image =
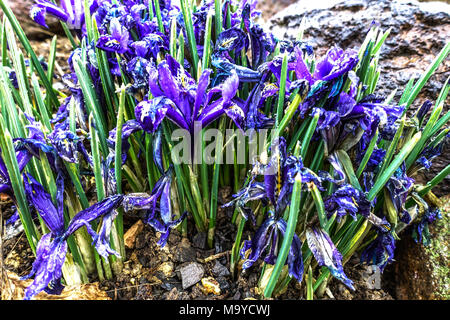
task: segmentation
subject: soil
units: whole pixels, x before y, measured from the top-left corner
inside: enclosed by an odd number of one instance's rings
[[[219,207],[217,219],[217,226],[215,241],[215,247],[211,249],[206,248],[205,238],[196,233],[194,229],[188,231],[188,235],[194,235],[184,239],[177,230],[172,231],[167,244],[163,249],[156,244],[159,236],[151,227],[145,225],[143,230],[137,234],[134,248],[126,250],[126,256],[122,272],[110,280],[104,280],[99,283],[99,288],[107,293],[110,298],[116,300],[226,300],[261,299],[258,281],[261,273],[262,263],[258,263],[250,269],[243,272],[238,272],[239,276],[235,279],[229,274],[230,266],[230,251],[234,241],[236,230],[235,226],[229,224],[233,212]],[[366,268],[359,265],[359,258],[349,261],[345,267],[346,274],[354,281],[356,292],[351,292],[337,280],[331,279],[328,284],[330,289],[321,299],[349,300],[354,299],[363,300],[367,299],[380,300],[392,299],[391,294],[384,288],[389,286],[382,280],[381,288],[373,290],[369,289],[365,276]],[[31,269],[34,258],[23,231],[13,238],[3,242],[4,269],[21,276],[27,275]],[[209,277],[214,279],[220,289],[216,294],[208,292],[200,281],[188,289],[183,289],[180,273],[180,269],[193,262],[199,263],[204,269],[203,279]],[[291,299],[300,300],[305,299],[304,281],[301,286],[291,281],[286,291],[275,298],[280,300]],[[11,201],[0,202],[0,209],[5,220],[12,216]],[[124,229],[127,230],[139,219],[134,215],[124,215]],[[230,196],[229,189],[220,191],[219,206],[229,200]],[[247,239],[254,232],[253,227],[245,228],[243,239]],[[95,275],[91,279],[92,283],[98,281]],[[188,225],[193,227],[193,221],[189,221]],[[208,258],[213,259],[207,262]],[[215,265],[219,264],[220,268]]]

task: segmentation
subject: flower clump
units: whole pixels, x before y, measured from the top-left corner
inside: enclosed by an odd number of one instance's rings
[[[431,181],[421,186],[416,180],[417,172],[430,169],[448,141],[447,114],[441,115],[450,86],[445,84],[435,104],[428,100],[413,114],[409,109],[425,81],[411,82],[398,101],[393,94],[387,97],[377,93],[380,49],[388,34],[372,24],[360,51],[333,46],[320,58],[306,40],[279,39],[261,27],[255,0],[206,0],[200,2],[181,0],[178,5],[169,0],[62,0],[58,2],[37,0],[30,13],[33,20],[45,28],[48,14],[61,21],[73,45],[68,72],[60,77],[66,88],[60,91],[52,86],[53,74],[46,75],[44,69],[54,71],[54,61],[43,62],[25,45],[31,58],[18,70],[19,55],[1,67],[2,113],[0,125],[0,192],[12,199],[36,258],[28,278],[34,276],[33,282],[24,293],[28,300],[41,291],[59,295],[71,277],[63,265],[72,264],[86,283],[96,270],[98,278],[109,278],[119,271],[126,253],[123,244],[123,218],[128,215],[140,216],[159,235],[158,245],[165,246],[172,230],[176,228],[187,238],[187,223],[193,222],[197,232],[206,232],[209,246],[214,244],[219,188],[232,187],[236,194],[226,203],[221,203],[222,210],[230,210],[229,224],[238,226],[231,259],[231,270],[236,273],[240,259],[243,272],[260,264],[273,266],[269,280],[260,284],[266,297],[286,286],[292,278],[301,284],[308,269],[308,284],[317,273],[316,288],[331,275],[355,291],[355,285],[343,270],[351,255],[359,254],[361,262],[376,266],[382,271],[393,259],[399,231],[412,224],[417,242],[429,242],[428,226],[442,215],[437,202],[430,201],[431,189],[449,173],[448,166]],[[262,140],[256,154],[241,163],[238,149],[251,150],[251,142],[234,142],[234,137],[242,134]],[[178,146],[172,135],[180,130],[190,138],[181,158],[191,160],[200,153],[200,162],[183,163],[175,153]],[[203,155],[212,150],[205,140],[209,129],[215,129],[214,164],[203,161]],[[21,100],[30,82],[34,92],[29,100]],[[448,44],[436,59],[441,62],[450,51]],[[242,241],[243,230],[250,230],[251,236]],[[73,238],[85,227],[87,234]],[[19,40],[26,44],[26,38],[18,32]],[[221,158],[224,152],[230,162],[224,163]],[[234,130],[234,136],[224,135],[229,130]],[[323,267],[320,276],[316,266]],[[287,264],[287,273],[280,271]]]

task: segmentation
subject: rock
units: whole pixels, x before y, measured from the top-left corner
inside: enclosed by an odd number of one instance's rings
[[[188,239],[184,238],[183,238],[181,242],[178,245],[175,251],[174,256],[175,261],[182,263],[196,261],[196,251],[191,245]]]
[[[174,287],[169,293],[166,298],[168,300],[178,300],[179,295],[178,291],[176,287]]]
[[[185,266],[180,269],[180,273],[182,282],[183,289],[187,289],[201,280],[204,274],[204,268],[198,263],[193,262]]]
[[[170,262],[164,262],[158,267],[157,272],[160,272],[165,278],[169,278],[173,276],[174,274],[174,265],[173,263],[169,261]]]
[[[202,289],[203,293],[207,295],[209,294],[220,295],[221,293],[220,285],[219,285],[218,281],[211,277],[208,277],[201,279],[202,287],[203,285]]]
[[[124,235],[124,242],[126,247],[130,249],[134,248],[134,247],[136,243],[136,238],[139,233],[143,231],[144,225],[142,221],[143,220],[138,220]]]
[[[226,278],[224,277],[218,277],[217,280],[218,284],[219,282],[220,289],[224,291],[230,289],[230,285]]]
[[[212,270],[213,274],[218,277],[220,277],[229,276],[230,274],[229,270],[223,265],[220,262],[216,261],[215,260],[215,264]]]
[[[431,240],[429,246],[415,243],[410,234],[404,234],[395,251],[395,258],[396,262],[385,272],[390,281],[395,286],[392,289],[397,299],[406,300],[415,299],[426,300],[435,299],[446,300],[450,299],[450,273],[449,269],[450,249],[449,238],[450,240],[450,195],[443,198],[444,206],[442,213],[442,219],[438,219],[430,226]]]
[[[298,1],[277,14],[267,22],[266,29],[272,31],[277,38],[296,38],[302,18],[306,18],[306,29],[303,37],[314,47],[316,56],[321,56],[334,45],[344,48],[350,48],[358,49],[362,43],[373,21],[379,24],[382,31],[391,28],[390,34],[381,50],[379,64],[381,68],[381,74],[376,93],[388,96],[394,89],[399,88],[393,102],[398,101],[408,80],[413,76],[417,77],[423,73],[439,52],[445,45],[450,36],[450,4],[436,1],[431,2],[375,0],[318,0],[314,1]],[[411,113],[415,110],[427,99],[435,102],[445,81],[450,75],[450,59],[446,59],[427,83],[411,107]],[[450,146],[446,146],[440,157],[434,159],[432,168],[416,179],[419,181],[429,180],[441,171],[450,161]],[[450,193],[450,178],[446,178],[436,190],[437,195],[445,195]],[[444,111],[448,110],[448,106],[444,106]]]
[[[205,249],[206,247],[206,242],[207,236],[205,232],[200,232],[195,235],[193,239],[193,246],[200,249]]]

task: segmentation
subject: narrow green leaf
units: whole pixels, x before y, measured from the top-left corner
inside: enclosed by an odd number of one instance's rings
[[[368,147],[367,148],[364,156],[357,171],[356,176],[358,178],[360,177],[368,162],[372,154],[377,142],[379,136],[379,132],[377,128],[375,135],[370,142]]]
[[[313,198],[315,204],[320,225],[324,230],[328,232],[328,230],[326,229],[328,221],[325,210],[324,205],[324,203],[320,192],[318,188],[314,183],[310,187],[311,194]]]
[[[306,157],[312,136],[314,134],[319,118],[319,113],[317,112],[312,119],[312,120],[306,132],[301,145],[302,149],[301,150],[301,155],[303,159]]]
[[[212,12],[209,12],[207,16],[206,25],[205,36],[204,45],[202,65],[202,70],[206,70],[209,66],[210,58],[211,51],[210,53],[211,47],[211,34],[213,15],[212,17]]]
[[[414,86],[406,101],[406,107],[403,113],[407,113],[406,112],[421,90],[428,80],[437,69],[444,59],[446,58],[450,51],[450,42],[448,42],[441,51],[435,59],[429,66],[427,69],[418,80]]]
[[[312,269],[310,265],[308,269],[307,282],[307,295],[306,300],[313,300],[313,296],[314,292],[313,287],[313,280]]]
[[[26,196],[22,176],[20,172],[11,135],[6,127],[3,116],[0,113],[0,146],[2,151],[1,155],[3,158],[4,162],[9,174],[12,187],[17,203],[19,216],[21,220],[28,241],[33,252],[36,253],[36,246],[40,236],[33,223]]]
[[[394,158],[392,162],[380,176],[376,181],[368,195],[368,200],[372,202],[378,193],[384,186],[389,179],[400,166],[402,163],[410,153],[414,147],[419,141],[422,134],[418,132],[406,143],[400,151],[398,155]]]
[[[284,106],[286,87],[287,74],[288,60],[288,55],[284,53],[283,57],[281,73],[280,84],[278,99],[276,118],[276,125],[274,126],[278,127],[282,119],[284,111]]]
[[[52,103],[55,106],[59,106],[59,102],[50,82],[49,82],[46,74],[42,67],[38,58],[33,50],[31,45],[18,21],[14,15],[11,9],[6,5],[4,0],[0,0],[0,6],[11,24],[15,32],[26,51],[29,55],[31,59],[32,63],[45,87]]]
[[[358,180],[358,179],[355,174],[351,160],[347,153],[343,150],[337,150],[336,152],[340,163],[341,163],[348,178],[350,183],[354,188],[359,190],[362,191],[362,189]]]
[[[91,113],[89,117],[89,122],[91,142],[91,147],[92,159],[94,166],[94,172],[95,182],[97,193],[97,197],[98,201],[102,201],[105,197],[105,191],[103,181],[102,172],[101,159],[99,147],[98,142],[98,136],[95,127],[93,114]]]
[[[432,131],[433,127],[436,123],[442,111],[443,107],[443,103],[434,109],[421,135],[421,138],[411,152],[411,154],[407,157],[406,162],[406,167],[407,169],[415,162],[425,146],[425,144],[431,136],[430,135]]]
[[[195,38],[193,24],[192,19],[192,15],[190,7],[187,2],[187,0],[181,0],[180,2],[184,20],[186,28],[186,32],[187,34],[191,57],[193,60],[192,59],[192,64],[194,71],[195,76],[197,79],[197,71],[196,67],[198,66],[198,57],[197,46]]]

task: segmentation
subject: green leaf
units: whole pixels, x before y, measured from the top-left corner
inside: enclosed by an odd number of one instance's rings
[[[419,93],[428,80],[437,69],[444,59],[446,58],[450,51],[450,42],[448,42],[441,51],[435,59],[429,66],[427,69],[418,80],[414,86],[406,101],[406,107],[404,112],[405,114],[407,110]]]
[[[276,125],[274,126],[278,127],[282,119],[284,110],[284,106],[286,87],[287,74],[288,60],[288,55],[284,53],[283,57],[281,73],[280,84],[278,99],[276,118]]]
[[[313,300],[314,289],[313,288],[313,280],[312,269],[310,265],[308,269],[307,280],[307,295],[306,300]]]
[[[40,237],[40,236],[33,223],[26,196],[22,176],[20,172],[11,135],[6,127],[3,116],[0,113],[0,147],[2,151],[1,155],[3,159],[10,178],[11,183],[15,198],[17,203],[18,211],[27,239],[33,252],[36,253],[36,246]]]
[[[381,167],[377,175],[375,180],[377,180],[378,176],[385,170],[387,166],[390,162],[397,148],[400,139],[403,133],[405,123],[406,119],[406,115],[405,117],[404,115],[400,121],[399,126],[393,139],[390,144],[388,148]]]
[[[322,197],[320,192],[318,188],[314,183],[310,187],[311,194],[315,203],[316,208],[320,224],[323,229],[328,232],[327,227],[328,220],[326,214]]]
[[[424,148],[426,143],[431,136],[430,135],[432,131],[433,127],[436,123],[442,111],[443,107],[443,103],[434,109],[421,135],[421,139],[419,141],[414,147],[410,154],[406,160],[406,168],[408,169],[416,160]]]
[[[360,177],[368,162],[372,154],[377,142],[379,136],[379,132],[377,128],[375,135],[370,142],[368,147],[357,171],[356,176],[358,178]]]
[[[362,191],[362,189],[358,180],[358,179],[355,174],[354,171],[351,159],[350,158],[347,153],[343,150],[337,150],[336,153],[338,157],[339,161],[342,165],[351,185],[356,189]]]
[[[43,69],[38,58],[33,50],[31,45],[18,21],[14,15],[11,9],[6,5],[4,0],[0,0],[0,6],[11,24],[15,32],[23,46],[29,55],[31,59],[32,63],[45,87],[52,103],[55,106],[59,106],[59,102],[50,82],[48,80],[47,75]]]
[[[372,202],[378,193],[384,186],[389,179],[400,166],[402,163],[410,153],[414,147],[419,141],[422,134],[418,132],[406,143],[400,151],[398,155],[394,158],[392,162],[384,172],[380,176],[376,181],[368,195],[368,200]]]

